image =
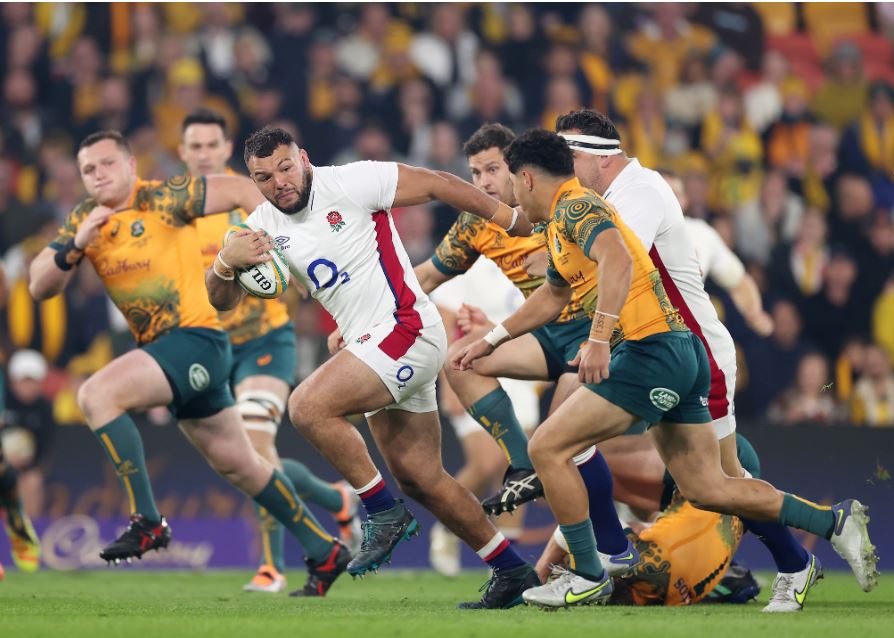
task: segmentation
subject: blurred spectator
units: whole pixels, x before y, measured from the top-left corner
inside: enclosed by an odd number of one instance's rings
[[[767,408],[791,382],[795,375],[800,361],[808,351],[810,345],[803,335],[803,326],[799,312],[794,304],[786,300],[778,300],[771,306],[771,313],[774,323],[774,331],[768,339],[761,339],[749,334],[745,350],[748,383],[740,403],[737,397],[737,403],[744,414],[763,415]]]
[[[770,171],[764,177],[760,197],[757,201],[747,203],[736,209],[734,216],[736,232],[736,249],[744,259],[753,259],[764,265],[768,263],[773,246],[794,241],[802,221],[804,206],[802,199],[788,189],[786,177],[781,171]]]
[[[0,157],[0,258],[10,249],[24,239],[34,234],[51,219],[49,212],[42,207],[26,206],[16,197],[15,188],[16,167],[10,161]]]
[[[866,355],[865,375],[857,382],[851,407],[851,418],[855,424],[873,427],[894,427],[894,375],[891,370],[891,364],[885,352],[881,347],[873,345],[867,348]]]
[[[840,131],[846,126],[859,117],[865,106],[867,99],[867,84],[862,72],[862,56],[859,49],[854,43],[844,42],[835,48],[828,63],[828,77],[814,94],[811,110],[819,117]]]
[[[827,361],[821,354],[813,352],[803,357],[798,366],[795,382],[769,409],[768,414],[770,421],[783,425],[793,425],[801,423],[832,424],[843,416],[841,408],[837,404],[829,383],[829,369]]]
[[[5,425],[1,431],[5,459],[19,471],[18,487],[24,500],[28,505],[29,513],[41,512],[43,504],[43,478],[40,465],[45,459],[53,438],[55,425],[53,420],[51,403],[43,396],[43,385],[48,373],[47,363],[41,354],[33,350],[18,350],[10,357],[7,369],[8,386],[4,419]]]
[[[404,207],[395,212],[394,222],[411,262],[415,266],[429,259],[434,251],[435,245],[433,232],[434,220],[430,207],[423,205]]]
[[[3,107],[0,112],[6,151],[22,159],[33,157],[44,135],[53,123],[51,115],[37,105],[37,86],[32,73],[23,67],[8,71],[3,84]]]
[[[679,83],[673,87],[669,89],[665,97],[665,112],[668,117],[692,130],[700,124],[706,115],[715,108],[717,100],[717,92],[708,75],[707,63],[704,55],[697,51],[691,51],[682,63]]]
[[[442,121],[434,124],[431,128],[431,145],[428,153],[419,163],[433,170],[445,171],[455,175],[464,176],[468,175],[468,166],[461,152],[461,143],[456,129],[450,122]]]
[[[507,38],[499,47],[499,56],[504,65],[506,75],[514,81],[521,91],[528,108],[534,110],[542,100],[542,82],[535,70],[539,70],[545,57],[545,39],[539,30],[533,6],[525,4],[513,4],[508,7],[507,24]]]
[[[735,51],[744,61],[749,70],[756,71],[760,68],[764,42],[764,29],[761,17],[750,3],[740,2],[715,5],[700,4],[693,18],[694,22],[704,25],[726,46]]]
[[[338,165],[356,161],[372,160],[377,161],[398,161],[402,159],[392,148],[390,139],[386,131],[376,123],[368,123],[355,135],[353,146],[342,151],[332,159],[332,163]]]
[[[642,165],[649,168],[657,168],[662,164],[664,147],[667,130],[664,116],[661,110],[661,102],[658,92],[650,85],[644,85],[639,92],[636,99],[636,116],[626,123],[626,147],[632,156],[637,158]]]
[[[877,203],[889,206],[894,205],[894,139],[894,89],[887,83],[874,83],[869,90],[869,101],[867,109],[843,134],[840,147],[840,163],[842,170],[870,176]]]
[[[394,137],[394,145],[414,163],[422,162],[431,152],[433,131],[432,120],[434,109],[434,95],[431,86],[421,78],[405,81],[400,87],[397,97],[397,109],[393,112],[394,118],[389,121],[389,128]]]
[[[711,161],[712,170],[711,174],[710,199],[712,206],[720,212],[727,213],[736,205],[756,199],[759,194],[761,179],[760,165],[763,159],[763,146],[760,139],[745,118],[740,94],[734,89],[727,89],[720,94],[716,109],[705,117],[702,127],[702,148]]]
[[[808,109],[809,90],[805,82],[796,77],[790,77],[781,83],[780,90],[783,101],[783,109],[780,119],[771,126],[767,134],[767,160],[770,168],[783,170],[787,175],[799,179],[803,177],[807,169],[810,151],[810,135],[813,119]]]
[[[692,154],[683,160],[682,177],[688,203],[683,211],[687,216],[702,219],[710,219],[716,214],[709,206],[709,172],[708,163],[701,154]]]
[[[478,48],[478,37],[464,25],[463,7],[458,4],[440,3],[429,5],[431,12],[428,30],[413,37],[409,52],[414,65],[437,85],[444,88],[459,85],[470,85],[475,79],[475,59]]]
[[[869,336],[870,309],[860,302],[860,298],[854,286],[859,271],[853,255],[843,246],[838,245],[832,248],[828,263],[825,270],[823,288],[804,302],[804,315],[808,333],[814,338],[818,347],[830,358],[838,357],[847,336]]]
[[[99,46],[93,38],[85,36],[79,38],[74,44],[68,57],[63,60],[62,68],[65,76],[63,81],[54,83],[55,94],[52,102],[58,106],[60,116],[65,117],[70,128],[80,127],[91,118],[97,115],[101,108],[101,75],[105,66]]]
[[[882,292],[873,305],[872,334],[875,341],[886,350],[889,360],[894,361],[894,275],[890,275]]]
[[[799,186],[806,203],[821,210],[828,210],[831,205],[832,182],[838,172],[838,132],[828,124],[818,123],[811,130],[809,140],[810,151],[807,169],[804,177]]]
[[[388,4],[369,3],[362,6],[360,10],[359,22],[355,31],[342,38],[337,47],[337,58],[340,67],[359,80],[368,80],[380,63],[385,40],[388,34],[392,20]]]
[[[101,96],[101,103],[97,113],[78,128],[75,136],[78,142],[97,130],[117,130],[127,135],[140,125],[144,124],[145,120],[134,119],[136,115],[143,117],[145,113],[140,114],[132,105],[132,93],[126,79],[121,76],[111,76],[102,81],[100,90]]]
[[[820,291],[823,283],[823,275],[828,261],[827,228],[825,217],[815,209],[809,209],[804,212],[803,220],[793,243],[778,244],[771,254],[770,275],[778,292],[795,299],[803,299]]]
[[[52,221],[59,225],[63,223],[67,215],[78,205],[85,195],[77,164],[74,160],[66,158],[52,164],[42,194],[43,207],[52,212]]]
[[[782,53],[773,49],[764,53],[762,68],[762,75],[760,81],[747,90],[744,97],[745,111],[750,123],[758,133],[762,133],[782,115],[783,101],[780,87],[782,83],[789,75],[790,71],[788,61]]]
[[[659,90],[663,91],[677,83],[682,62],[691,50],[708,51],[714,46],[715,38],[711,31],[701,26],[690,23],[685,14],[688,7],[680,3],[663,3],[644,6],[648,14],[638,31],[628,38],[628,49],[632,56],[652,69]]]
[[[579,60],[580,67],[592,93],[591,106],[605,113],[609,107],[609,95],[615,74],[627,65],[626,54],[623,47],[618,40],[610,15],[604,7],[593,4],[583,6],[578,21],[581,39],[581,50]]]

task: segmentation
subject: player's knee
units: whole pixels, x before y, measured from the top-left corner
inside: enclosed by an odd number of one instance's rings
[[[535,467],[545,464],[554,459],[557,452],[550,444],[546,437],[540,436],[535,433],[528,445],[528,453],[531,460]]]
[[[709,485],[682,485],[678,483],[678,488],[682,496],[698,509],[715,512],[724,510],[727,500],[724,491],[713,486]]]
[[[289,399],[288,406],[290,419],[294,426],[300,431],[304,433],[310,432],[319,421],[321,417],[321,409],[322,407],[305,385],[301,384],[295,389]]]
[[[79,388],[77,394],[77,401],[78,405],[88,422],[92,422],[101,405],[108,400],[103,393],[95,376],[90,376]]]

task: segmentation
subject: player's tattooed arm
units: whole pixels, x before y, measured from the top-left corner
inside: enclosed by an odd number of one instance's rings
[[[513,225],[512,208],[487,194],[459,177],[443,171],[435,171],[398,163],[398,181],[393,206],[397,207],[423,204],[437,199],[458,210],[465,211],[488,220],[493,220],[504,228],[511,228],[510,234],[528,236],[533,230],[533,225],[523,214],[519,213]]]
[[[253,210],[265,200],[250,178],[237,175],[212,175],[206,177],[206,189],[203,213],[207,215],[231,211],[236,208],[241,208],[250,214]]]

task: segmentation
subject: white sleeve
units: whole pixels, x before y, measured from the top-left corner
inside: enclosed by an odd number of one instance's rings
[[[741,281],[745,273],[745,268],[741,261],[729,248],[714,228],[708,224],[704,224],[704,233],[703,238],[711,243],[711,249],[707,251],[710,256],[710,262],[703,265],[706,275],[723,288],[727,290],[735,288]]]
[[[271,235],[275,234],[275,230],[274,225],[270,223],[270,217],[265,214],[266,203],[262,203],[245,219],[244,223],[252,228],[263,230]]]
[[[351,163],[338,167],[338,178],[351,200],[361,208],[369,211],[390,210],[393,204],[396,192],[398,179],[398,167],[396,162],[359,161]]]
[[[660,226],[664,218],[665,202],[660,192],[656,189],[651,187],[639,185],[635,188],[624,189],[609,201],[615,208],[623,221],[639,238],[647,252],[651,249]]]

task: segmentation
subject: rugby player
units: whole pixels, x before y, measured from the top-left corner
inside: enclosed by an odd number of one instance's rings
[[[618,131],[610,119],[594,110],[580,110],[557,118],[556,129],[566,140],[574,155],[575,172],[583,185],[601,195],[614,206],[621,218],[648,251],[673,304],[681,314],[690,330],[700,338],[708,356],[711,372],[709,408],[720,447],[723,470],[729,476],[743,476],[736,449],[734,397],[736,373],[736,353],[732,338],[717,316],[716,309],[704,289],[704,279],[708,272],[719,273],[721,280],[734,292],[744,279],[741,264],[725,247],[718,248],[719,236],[703,222],[693,227],[686,223],[679,201],[669,184],[659,173],[642,167],[636,159],[627,157],[622,148]],[[761,538],[779,538],[778,542],[797,549],[792,555],[775,557],[782,568],[774,584],[774,597],[765,611],[799,611],[802,607],[796,592],[806,592],[815,583],[816,560],[795,542],[787,528],[779,523],[744,520],[745,525]],[[874,586],[875,565],[840,546],[835,547],[850,564],[861,586],[867,591]],[[772,322],[754,301],[756,289],[749,294],[747,284],[744,295],[738,294],[756,329],[762,332],[772,328]],[[783,509],[783,518],[799,519],[798,508]]]
[[[488,520],[473,495],[445,472],[441,460],[435,380],[446,355],[446,335],[439,313],[421,289],[391,219],[390,208],[438,200],[497,222],[505,229],[530,234],[532,225],[513,209],[454,176],[390,162],[359,162],[335,167],[315,167],[285,130],[265,127],[247,140],[244,155],[251,176],[267,200],[246,221],[266,232],[268,239],[260,243],[252,236],[231,238],[205,277],[213,306],[223,310],[235,307],[246,294],[233,280],[233,270],[265,258],[275,236],[292,272],[334,318],[348,345],[301,383],[288,399],[291,420],[355,488],[368,514],[361,550],[347,567],[352,575],[363,575],[387,562],[398,542],[418,532],[419,525],[404,503],[394,498],[371,459],[362,437],[345,416],[365,412],[373,435],[390,470],[405,493],[419,501],[495,570],[483,598],[462,608],[504,608],[520,603],[522,591],[540,582],[533,571]]]
[[[544,130],[532,130],[515,140],[506,153],[517,200],[533,222],[548,221],[548,284],[535,291],[516,313],[454,359],[456,366],[467,370],[475,359],[489,355],[498,344],[549,322],[566,306],[572,287],[585,289],[585,304],[594,317],[590,337],[578,355],[579,377],[584,384],[535,432],[528,450],[571,553],[571,568],[545,585],[524,592],[527,603],[553,607],[604,602],[611,596],[612,585],[597,556],[592,525],[587,515],[587,493],[570,460],[589,446],[622,433],[640,419],[657,426],[651,429],[653,440],[683,496],[699,508],[759,520],[788,522],[845,546],[859,548],[869,543],[863,506],[851,499],[827,509],[782,493],[761,480],[726,476],[721,466],[720,453],[708,409],[710,368],[703,344],[688,328],[672,303],[644,247],[611,206],[575,179],[573,154],[562,137]]]
[[[249,495],[296,536],[306,552],[309,577],[305,592],[321,597],[351,558],[347,548],[328,534],[301,501],[288,478],[253,450],[230,392],[231,351],[229,341],[203,289],[199,242],[194,220],[206,214],[226,212],[238,208],[252,210],[262,199],[250,179],[239,176],[175,177],[163,182],[138,179],[136,162],[124,137],[117,131],[101,131],[88,136],[81,144],[76,158],[88,196],[69,214],[56,239],[31,263],[29,289],[34,299],[46,299],[62,292],[71,279],[74,269],[86,255],[113,301],[122,312],[139,347],[120,356],[90,377],[80,388],[77,402],[114,467],[129,500],[131,515],[128,530],[99,553],[104,560],[116,563],[168,545],[172,533],[154,500],[139,433],[128,412],[167,405],[194,446],[225,479]]]
[[[0,437],[0,515],[4,520],[4,526],[10,542],[13,561],[19,570],[26,573],[32,573],[38,570],[40,558],[40,542],[29,518],[24,509],[22,500],[17,489],[17,472],[3,457],[2,437]],[[3,429],[5,408],[4,401],[4,372],[0,366],[0,435]],[[0,295],[5,291],[3,280],[4,274],[2,267],[0,267]],[[3,567],[0,563],[0,580],[3,580]]]
[[[358,502],[355,493],[344,484],[330,484],[319,479],[305,465],[294,459],[280,459],[275,446],[276,434],[294,378],[296,355],[296,337],[283,299],[266,300],[250,297],[233,312],[220,314],[220,319],[232,345],[233,365],[229,381],[248,436],[255,450],[288,477],[303,500],[318,504],[335,515],[342,541],[353,551],[359,549],[359,519],[355,516]],[[226,122],[220,114],[208,109],[199,109],[184,118],[179,154],[191,177],[228,173],[227,166],[232,154],[232,143],[226,134]],[[255,576],[243,587],[247,591],[275,593],[286,589],[283,526],[255,502],[261,540],[261,562]],[[196,219],[204,270],[210,267],[221,248],[223,237],[232,225],[243,222],[248,214],[242,209],[235,209],[224,215],[212,215]]]
[[[446,364],[444,369],[449,383],[468,412],[500,445],[510,462],[501,493],[482,502],[489,515],[515,510],[517,500],[529,500],[543,493],[527,451],[528,439],[517,418],[510,399],[497,378],[559,381],[551,411],[579,386],[576,370],[569,365],[588,336],[591,323],[581,297],[575,294],[554,321],[520,338],[477,363],[472,371],[459,371]],[[468,271],[481,255],[494,261],[526,298],[545,282],[543,274],[533,274],[530,267],[546,250],[545,234],[538,232],[526,237],[511,237],[498,225],[468,213],[461,213],[430,259],[414,268],[423,292],[428,293],[449,280]],[[627,570],[639,560],[635,548],[625,536],[614,510],[611,474],[603,458],[592,451],[579,459],[581,476],[588,486],[599,551],[613,574]],[[463,149],[468,159],[474,185],[510,206],[516,204],[504,152],[516,135],[501,124],[484,124],[465,142]],[[476,328],[451,346],[448,353],[455,353],[481,338],[489,328]]]
[[[669,606],[694,604],[706,598],[725,578],[744,531],[742,523],[737,517],[697,509],[676,494],[676,487],[647,435],[623,437],[619,446],[609,446],[602,450],[613,469],[620,501],[648,514],[648,519],[655,522],[627,532],[638,547],[641,559],[631,574],[613,578],[614,591],[608,604],[663,605]],[[545,581],[554,565],[563,563],[568,549],[558,528],[538,561],[536,569]],[[759,459],[748,441],[737,433],[740,462],[755,478],[761,476]],[[737,602],[743,602],[759,594],[759,587],[746,571],[735,593]],[[822,578],[821,568],[817,565],[817,577]]]

